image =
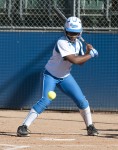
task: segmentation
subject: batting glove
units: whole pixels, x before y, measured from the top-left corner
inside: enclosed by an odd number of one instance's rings
[[[91,49],[89,53],[91,56],[92,57],[97,57],[98,55],[98,51],[95,49]]]

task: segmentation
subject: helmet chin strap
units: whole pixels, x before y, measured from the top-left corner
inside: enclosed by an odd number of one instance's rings
[[[75,40],[70,39],[72,38],[66,35],[69,42],[74,43],[75,42],[77,38],[73,39]]]
[[[80,39],[81,35],[77,36],[71,36],[67,34],[66,37],[67,35],[68,40],[72,43],[73,43],[77,40],[75,39]],[[70,39],[73,38],[74,38],[74,40]]]

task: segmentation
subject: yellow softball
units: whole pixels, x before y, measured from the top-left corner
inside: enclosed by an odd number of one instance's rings
[[[48,94],[48,98],[52,100],[56,98],[56,93],[53,91],[49,91]]]

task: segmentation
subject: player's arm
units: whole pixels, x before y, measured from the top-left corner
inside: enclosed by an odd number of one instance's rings
[[[98,55],[98,54],[97,50],[94,49],[91,44],[87,44],[86,47],[86,51],[85,55],[79,56],[80,55],[77,56],[73,54],[68,55],[64,57],[64,59],[69,61],[74,64],[79,64],[79,65],[83,64],[87,61],[93,57],[97,57]]]
[[[91,55],[90,54],[86,54],[82,56],[76,56],[73,54],[69,55],[68,55],[64,57],[64,59],[69,61],[70,62],[74,64],[79,64],[80,65],[84,63],[90,59],[91,59]]]
[[[80,55],[76,56],[73,54],[65,56],[64,59],[69,61],[74,64],[79,64],[79,65],[83,64],[91,58],[91,55],[89,54],[91,49],[93,48],[91,44],[87,44],[86,47],[86,51],[85,55],[79,56]]]

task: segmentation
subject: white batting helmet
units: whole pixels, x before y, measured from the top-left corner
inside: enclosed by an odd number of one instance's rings
[[[76,17],[69,17],[66,21],[64,28],[65,28],[65,31],[78,33],[82,33],[82,24],[80,19]]]

